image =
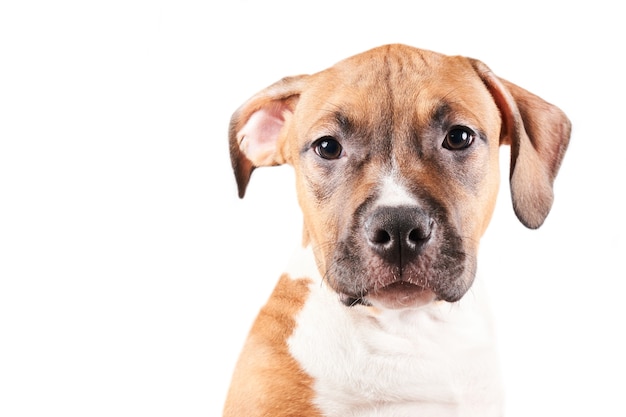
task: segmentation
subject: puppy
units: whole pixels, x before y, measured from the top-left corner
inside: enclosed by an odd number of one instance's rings
[[[480,281],[474,283],[479,243],[494,210],[499,183],[499,146],[511,145],[510,184],[514,210],[521,223],[532,229],[541,226],[553,202],[553,183],[570,139],[570,122],[560,109],[523,89],[493,74],[487,66],[476,59],[444,55],[403,45],[385,45],[347,59],[319,73],[285,78],[254,95],[235,112],[230,123],[230,151],[240,197],[244,196],[253,169],[288,163],[295,169],[297,194],[304,221],[302,245],[253,325],[234,372],[224,411],[224,417],[285,416],[386,416],[502,416],[502,392],[492,329]]]

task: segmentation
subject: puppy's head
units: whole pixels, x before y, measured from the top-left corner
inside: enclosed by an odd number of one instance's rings
[[[511,188],[515,212],[522,223],[532,229],[541,226],[552,205],[552,186],[569,139],[570,123],[558,108],[495,75],[479,61],[463,57],[452,57],[400,45],[387,45],[347,59],[320,73],[285,78],[255,95],[234,113],[230,127],[231,159],[242,198],[254,168],[287,163],[295,168],[299,202],[304,214],[304,245],[312,245],[321,273],[345,304],[362,303],[392,308],[413,307],[438,299],[452,302],[461,299],[473,281],[479,240],[491,219],[499,183],[498,150],[501,144],[511,145]]]

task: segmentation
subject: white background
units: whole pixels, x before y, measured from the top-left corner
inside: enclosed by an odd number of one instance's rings
[[[508,401],[508,416],[626,416],[624,397],[626,367],[624,334],[626,275],[623,267],[625,220],[623,161],[626,150],[623,15],[617,1],[571,2],[528,1],[486,3],[479,1],[380,2],[176,1],[74,1],[38,2],[9,0],[0,4],[0,416],[219,416],[236,357],[256,312],[265,301],[300,234],[300,219],[294,199],[291,169],[286,167],[256,170],[245,199],[238,200],[227,149],[227,127],[231,113],[252,94],[284,76],[319,71],[345,57],[385,43],[395,42],[482,59],[499,75],[562,107],[574,124],[572,142],[556,184],[556,201],[542,230],[528,231],[515,219],[510,206],[505,170],[498,208],[481,250],[481,276],[488,281],[497,323]]]

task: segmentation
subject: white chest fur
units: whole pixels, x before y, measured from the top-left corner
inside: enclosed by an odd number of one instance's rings
[[[291,354],[314,380],[317,406],[328,416],[383,417],[426,415],[430,417],[443,416],[500,416],[502,411],[500,378],[491,325],[483,291],[478,281],[459,303],[438,302],[416,309],[382,311],[361,305],[348,308],[340,303],[336,294],[315,274],[316,280],[310,285],[311,293],[297,319],[296,329],[288,341]],[[305,252],[296,265],[308,264],[307,276],[311,276],[312,256]],[[300,271],[289,271],[292,277],[301,277]]]

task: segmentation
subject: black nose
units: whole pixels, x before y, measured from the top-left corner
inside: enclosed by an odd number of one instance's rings
[[[404,206],[394,207],[386,207],[382,206],[374,210],[365,223],[365,232],[367,240],[372,250],[388,262],[402,266],[413,260],[422,250],[424,246],[430,239],[433,225],[433,220],[424,211],[417,207]]]

